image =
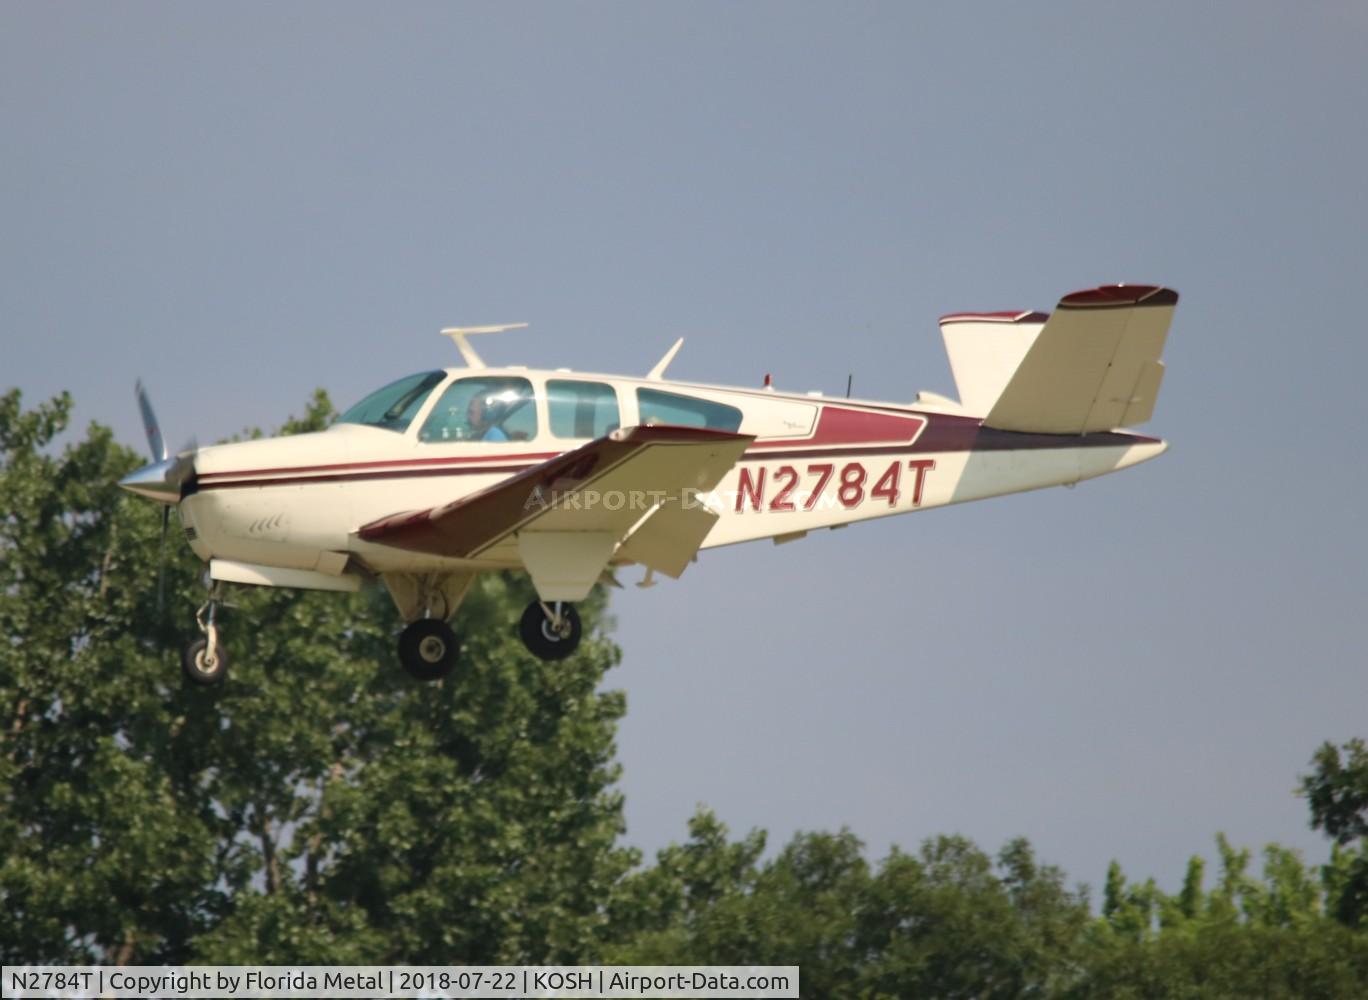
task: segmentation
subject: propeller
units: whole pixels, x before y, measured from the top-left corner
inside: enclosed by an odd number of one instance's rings
[[[169,455],[154,412],[144,386],[139,379],[136,385],[137,398],[147,436],[152,462],[136,470],[120,480],[119,485],[130,492],[170,505],[176,505],[181,497],[181,485],[193,474],[196,446],[193,440],[173,457]]]
[[[166,542],[172,506],[180,501],[182,484],[194,471],[196,444],[194,439],[174,457],[169,456],[161,430],[144,383],[139,379],[135,386],[136,397],[148,442],[152,462],[123,478],[118,485],[130,492],[155,500],[163,504],[159,547],[157,597],[157,617],[161,620],[164,609]]]
[[[167,461],[168,454],[150,398],[140,377],[135,384],[135,392],[152,458],[154,464]]]

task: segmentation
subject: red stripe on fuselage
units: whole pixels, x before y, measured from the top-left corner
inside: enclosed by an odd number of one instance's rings
[[[975,418],[938,416],[928,421],[926,431],[914,443],[889,445],[876,442],[858,442],[836,447],[792,447],[794,441],[766,442],[764,448],[753,446],[739,460],[746,464],[785,459],[814,459],[882,455],[1021,450],[1026,451],[1086,447],[1115,447],[1158,442],[1157,438],[1118,432],[1105,432],[1082,435],[1057,435],[1008,432],[982,427]],[[228,489],[428,477],[518,473],[540,463],[533,462],[499,465],[476,464],[456,467],[454,460],[441,467],[433,468],[431,463],[358,463],[351,466],[301,467],[301,471],[312,468],[337,470],[323,475],[286,476],[279,478],[246,478],[230,481],[200,482],[200,490]],[[790,450],[776,450],[775,445],[788,445]],[[428,468],[414,469],[412,464],[427,464]],[[289,473],[296,470],[280,469],[272,472]],[[401,466],[380,470],[380,465]],[[217,473],[222,477],[236,473]]]
[[[911,444],[927,424],[927,418],[914,413],[901,414],[850,408],[839,406],[823,406],[814,432],[810,438],[790,438],[756,442],[753,448],[765,449],[804,446],[819,446],[892,443]]]
[[[388,479],[399,479],[438,476],[450,477],[481,474],[513,473],[533,467],[538,463],[527,463],[518,465],[398,470],[288,477],[247,479],[200,484],[199,491],[252,487],[286,486],[332,482],[349,482]]]

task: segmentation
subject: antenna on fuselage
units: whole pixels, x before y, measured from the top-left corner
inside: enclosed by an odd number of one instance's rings
[[[665,372],[684,342],[684,337],[678,339],[646,376],[646,380],[661,381]]]
[[[488,367],[465,338],[470,335],[498,333],[514,329],[527,328],[527,323],[445,328],[440,331],[442,335],[450,337],[464,359],[470,369],[482,369]]]

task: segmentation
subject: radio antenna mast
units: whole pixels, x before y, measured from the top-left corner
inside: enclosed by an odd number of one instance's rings
[[[498,333],[514,329],[527,328],[527,323],[445,328],[441,330],[442,335],[450,337],[466,362],[467,366],[472,369],[482,369],[488,367],[465,338],[470,335]]]

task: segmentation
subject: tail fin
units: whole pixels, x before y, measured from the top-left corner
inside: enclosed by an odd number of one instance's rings
[[[1054,314],[1006,314],[946,317],[941,322],[962,400],[972,412],[987,412],[984,425],[1002,430],[1045,433],[1079,434],[1141,424],[1151,418],[1164,370],[1160,357],[1178,298],[1177,292],[1157,286],[1115,285],[1065,295]],[[966,344],[975,338],[979,343],[972,351]]]
[[[1045,313],[1029,312],[961,313],[940,317],[940,327],[961,403],[966,411],[975,415],[984,415],[992,408],[1039,334],[1048,317]]]

